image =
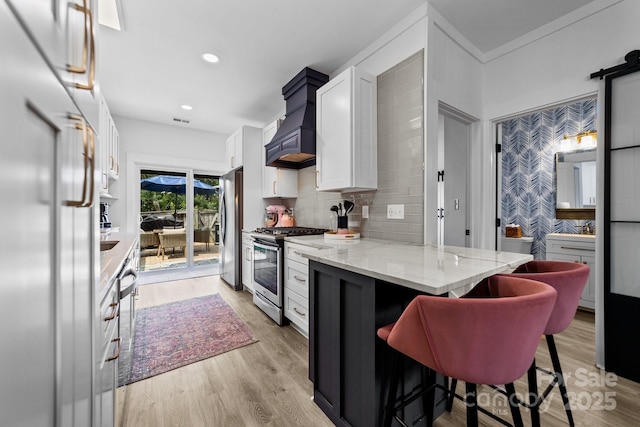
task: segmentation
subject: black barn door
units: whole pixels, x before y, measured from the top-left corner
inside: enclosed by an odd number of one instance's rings
[[[626,56],[627,64],[616,67],[616,71],[606,77],[605,88],[605,165],[604,218],[604,277],[605,369],[640,383],[640,296],[640,202],[640,72],[640,51],[634,51]]]

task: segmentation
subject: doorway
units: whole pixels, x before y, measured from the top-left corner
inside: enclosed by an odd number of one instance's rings
[[[446,104],[439,103],[438,170],[438,243],[451,246],[470,247],[469,215],[469,179],[470,124],[476,120]]]
[[[142,169],[140,173],[140,188],[139,209],[141,258],[139,271],[149,273],[159,273],[171,271],[206,269],[212,275],[211,268],[217,269],[219,257],[218,237],[219,221],[219,177],[211,175],[153,169]]]

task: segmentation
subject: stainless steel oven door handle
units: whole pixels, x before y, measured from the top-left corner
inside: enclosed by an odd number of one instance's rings
[[[281,250],[281,246],[276,243],[267,242],[256,240],[254,240],[254,249],[257,248],[265,250],[279,253]]]

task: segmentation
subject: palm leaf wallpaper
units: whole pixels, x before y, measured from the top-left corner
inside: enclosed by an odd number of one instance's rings
[[[574,135],[586,131],[595,131],[597,106],[596,99],[594,98],[511,119],[502,122],[502,174],[501,213],[502,234],[504,234],[504,226],[508,224],[519,224],[522,228],[523,235],[533,237],[532,252],[535,259],[546,259],[546,233],[577,233],[582,221],[572,220],[559,220],[555,218],[555,198],[554,175],[556,146],[565,135]]]

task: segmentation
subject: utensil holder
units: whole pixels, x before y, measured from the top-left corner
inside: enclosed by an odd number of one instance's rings
[[[344,215],[342,216],[338,216],[337,219],[337,228],[340,229],[348,229],[348,216]]]

